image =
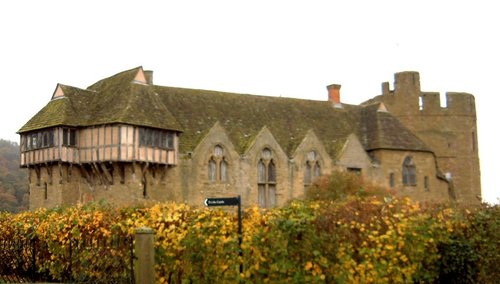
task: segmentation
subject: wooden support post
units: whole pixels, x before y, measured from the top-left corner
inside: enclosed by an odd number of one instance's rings
[[[135,283],[147,284],[151,284],[155,283],[155,270],[154,247],[154,231],[150,228],[144,227],[135,229],[135,252],[137,259],[134,266],[135,278]]]
[[[100,163],[100,166],[105,175],[105,178],[107,182],[107,184],[113,184],[113,178],[111,174],[107,168],[105,164],[106,163]]]
[[[52,165],[47,163],[45,163],[45,168],[47,172],[49,184],[52,185],[53,181],[53,172]]]
[[[89,185],[93,190],[94,183],[93,185],[93,181],[91,177],[91,176],[87,170],[86,170],[84,165],[80,165],[80,171],[86,180]]]
[[[107,186],[107,182],[105,178],[103,178],[100,172],[100,170],[98,166],[94,161],[91,165],[92,171],[95,176],[97,176],[100,181],[101,185]]]

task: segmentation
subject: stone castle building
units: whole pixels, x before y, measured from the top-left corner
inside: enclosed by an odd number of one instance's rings
[[[447,108],[440,107],[439,93],[421,92],[418,72],[402,72],[395,75],[394,90],[390,90],[388,83],[382,83],[382,94],[360,105],[343,104],[340,100],[340,85],[328,85],[328,100],[323,101],[261,96],[169,87],[154,85],[151,72],[138,67],[101,80],[85,89],[58,84],[49,103],[25,124],[19,131],[21,138],[21,166],[29,169],[30,207],[35,208],[88,202],[104,199],[120,205],[172,200],[200,206],[206,197],[225,197],[241,195],[243,204],[265,207],[280,206],[291,199],[301,197],[308,186],[319,176],[335,170],[355,172],[376,183],[418,200],[455,200],[465,203],[476,203],[481,192],[474,96],[464,93],[447,93]]]

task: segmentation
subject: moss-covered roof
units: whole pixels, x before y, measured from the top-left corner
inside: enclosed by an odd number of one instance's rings
[[[55,126],[68,126],[81,127],[106,124],[121,123],[173,130],[183,132],[180,141],[180,152],[193,151],[217,121],[226,130],[236,149],[241,154],[245,152],[263,128],[268,128],[287,155],[292,156],[296,149],[303,140],[309,130],[313,130],[332,158],[336,158],[350,133],[356,133],[367,150],[382,149],[391,149],[429,151],[428,147],[389,113],[377,111],[377,105],[357,106],[343,104],[343,108],[337,108],[330,102],[277,97],[271,97],[192,89],[148,85],[134,80],[139,72],[143,72],[140,66],[99,81],[85,90],[61,85],[64,96],[53,99],[38,113],[20,129],[19,133]]]
[[[360,131],[361,140],[366,150],[386,149],[399,150],[426,151],[431,152],[430,148],[422,141],[402,124],[399,120],[386,111],[379,111],[380,103],[364,106],[362,110],[362,127]]]
[[[95,83],[86,90],[60,85],[65,96],[54,98],[44,108],[24,125],[18,132],[21,133],[54,126],[67,126],[80,127],[106,124],[121,123],[181,131],[181,128],[174,117],[150,86],[134,82],[137,72],[142,72],[142,66],[120,73]]]
[[[181,151],[192,151],[214,124],[218,121],[222,127],[226,129],[236,148],[240,153],[244,152],[262,128],[266,125],[287,154],[291,156],[295,149],[302,141],[308,130],[312,129],[323,142],[330,155],[335,156],[348,135],[358,128],[360,120],[358,107],[347,105],[342,109],[334,108],[331,102],[277,97],[271,97],[201,90],[155,86],[157,92],[180,124],[184,132],[181,138]]]

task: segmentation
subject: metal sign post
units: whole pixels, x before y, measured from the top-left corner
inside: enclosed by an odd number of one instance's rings
[[[242,232],[241,201],[241,197],[239,194],[237,197],[225,198],[206,198],[204,201],[205,206],[209,207],[216,206],[238,206],[238,237],[239,253],[240,259],[242,256],[242,251],[241,247],[242,241]],[[243,265],[241,261],[240,266],[240,273],[244,272],[243,271]]]

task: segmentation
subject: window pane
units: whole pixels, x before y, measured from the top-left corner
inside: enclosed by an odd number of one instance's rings
[[[226,182],[227,180],[227,162],[224,160],[222,160],[220,164],[220,168],[221,182]]]
[[[402,169],[403,179],[403,184],[406,185],[416,185],[416,168],[413,162],[412,157],[409,156],[405,158]]]
[[[267,148],[265,148],[264,150],[263,148],[262,154],[262,158],[267,160],[271,158],[271,150]]]
[[[307,156],[307,159],[310,161],[316,160],[317,155],[315,151],[313,150],[314,151],[310,151]]]
[[[305,166],[304,175],[304,184],[307,185],[311,184],[311,170],[312,170],[310,165],[308,161]]]
[[[268,182],[276,182],[276,169],[273,161],[272,159],[269,163],[268,168]]]
[[[157,130],[154,130],[153,133],[153,142],[152,146],[156,147],[160,147],[161,143],[161,131]]]
[[[142,146],[146,146],[146,129],[142,128],[139,128],[139,145]],[[64,136],[66,136],[65,134]]]
[[[71,146],[75,146],[76,144],[76,131],[77,130],[73,129],[71,130],[70,131],[70,135],[69,140],[70,140],[69,142]]]
[[[163,148],[167,148],[167,133],[162,131],[161,133],[160,131],[160,143],[159,147]]]
[[[271,208],[276,206],[276,189],[275,185],[269,185],[268,190],[268,202],[267,206]]]
[[[37,149],[38,147],[38,138],[37,134],[33,134],[32,137],[32,147],[33,149]]]
[[[258,164],[258,182],[261,183],[265,183],[266,181],[266,176],[265,165],[261,159]]]
[[[265,185],[259,185],[258,188],[258,201],[259,207],[261,207],[265,208],[266,206],[265,189]]]
[[[49,131],[49,145],[47,146],[54,146],[54,130],[50,130],[52,131]]]
[[[408,169],[405,167],[403,167],[402,172],[402,177],[403,185],[409,185],[409,176]]]
[[[409,181],[411,185],[416,185],[417,181],[416,183],[416,167],[413,165],[409,167]]]
[[[316,162],[315,164],[314,171],[314,177],[319,177],[321,174],[321,169],[319,163],[320,162]]]
[[[210,159],[208,165],[208,178],[210,182],[215,182],[216,180],[216,162],[212,159]]]
[[[219,157],[221,157],[223,154],[223,148],[219,145],[218,145],[214,147],[214,156]]]
[[[170,148],[174,148],[174,133],[172,132],[167,132],[167,147]]]

